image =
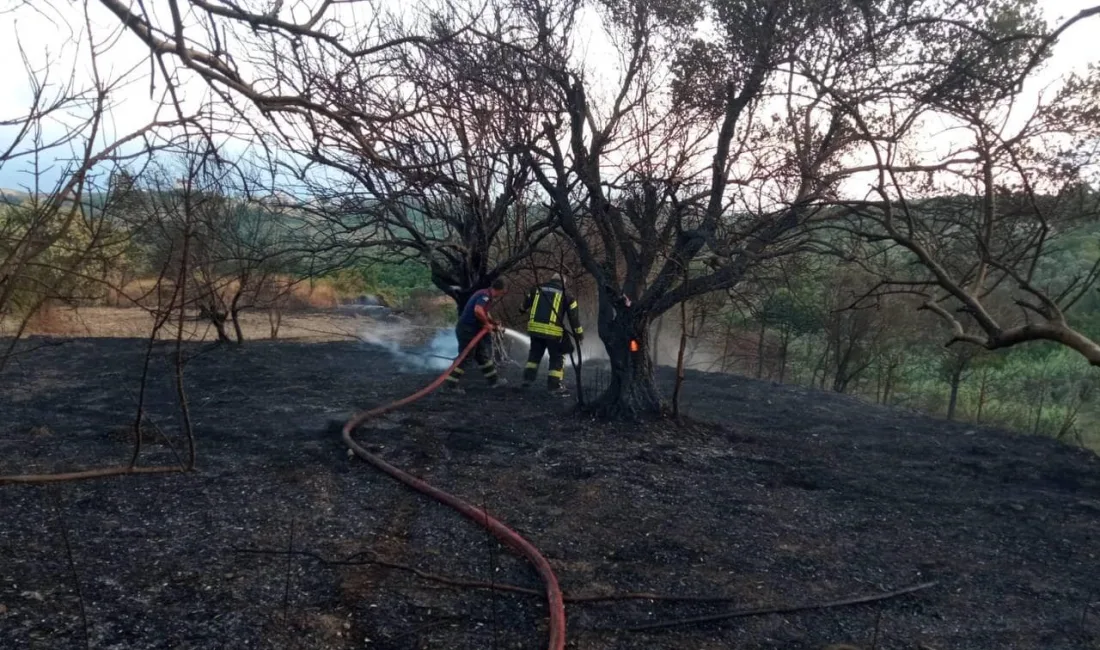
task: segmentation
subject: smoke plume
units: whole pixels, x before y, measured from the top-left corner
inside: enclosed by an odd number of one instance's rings
[[[456,340],[453,329],[447,328],[420,328],[405,324],[401,325],[375,322],[361,329],[358,337],[364,342],[391,355],[395,367],[402,372],[442,371],[448,368],[458,353]]]

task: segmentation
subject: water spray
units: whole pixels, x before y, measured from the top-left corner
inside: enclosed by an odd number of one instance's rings
[[[529,336],[526,335],[510,328],[504,328],[504,334],[524,344],[525,345],[530,346],[531,341]]]

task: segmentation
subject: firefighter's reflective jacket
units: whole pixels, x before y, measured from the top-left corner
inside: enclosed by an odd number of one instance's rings
[[[564,318],[568,315],[570,327],[575,334],[583,334],[583,329],[580,324],[578,303],[572,296],[565,292],[560,282],[553,280],[529,291],[525,297],[522,310],[529,315],[527,329],[528,335],[557,339],[562,337],[564,332]]]

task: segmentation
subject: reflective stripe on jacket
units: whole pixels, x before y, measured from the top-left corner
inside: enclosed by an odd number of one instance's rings
[[[556,282],[551,282],[530,290],[524,300],[523,311],[529,312],[527,328],[528,334],[550,338],[562,338],[564,331],[564,318],[568,316],[572,330],[577,334],[583,333],[579,318],[579,309],[577,301],[571,296]]]

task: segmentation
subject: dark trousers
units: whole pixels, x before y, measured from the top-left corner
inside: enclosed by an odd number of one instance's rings
[[[448,383],[456,386],[467,369],[472,363],[476,364],[490,384],[496,384],[498,377],[497,371],[493,359],[491,334],[487,334],[480,340],[476,346],[460,365],[456,367],[447,378]],[[481,329],[478,325],[473,326],[459,323],[455,330],[460,353],[468,346]]]
[[[542,357],[545,352],[549,352],[548,388],[554,390],[562,386],[564,374],[564,364],[565,348],[561,338],[546,338],[532,334],[530,350],[525,368],[523,381],[524,385],[530,385],[535,381]]]

